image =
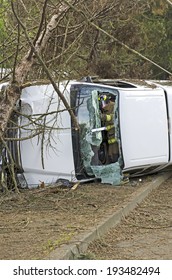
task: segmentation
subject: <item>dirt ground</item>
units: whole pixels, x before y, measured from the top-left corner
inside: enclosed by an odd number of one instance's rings
[[[86,258],[101,259],[116,259],[129,260],[133,259],[144,260],[172,260],[172,178],[170,178],[150,194],[136,209],[115,228],[110,230],[104,237],[99,240],[95,241],[89,246]]]
[[[111,214],[134,196],[135,192],[153,180],[155,176],[150,176],[145,178],[132,180],[129,183],[119,187],[97,183],[92,183],[79,185],[76,190],[72,190],[67,187],[60,186],[46,187],[29,190],[21,190],[20,194],[12,193],[6,194],[0,193],[0,260],[42,259],[46,259],[51,251],[58,247],[71,242],[73,237],[94,226],[96,227],[106,214]],[[133,223],[136,223],[135,230],[137,231],[140,224],[140,218],[149,217],[149,210],[143,210],[141,215],[132,218],[135,220],[128,222],[132,226],[126,225],[126,229],[128,233],[128,241],[131,229],[133,229]],[[159,213],[159,209],[156,204],[152,209],[156,214],[161,223],[163,219]],[[94,251],[97,256],[96,258],[101,258],[105,256]],[[116,231],[115,235],[117,240],[122,238]],[[163,225],[169,225],[168,216]],[[127,242],[127,238],[125,238],[123,243]],[[169,205],[165,209],[170,209]],[[91,250],[95,251],[93,246]],[[162,195],[159,199],[163,199]],[[108,246],[109,255],[110,251]]]

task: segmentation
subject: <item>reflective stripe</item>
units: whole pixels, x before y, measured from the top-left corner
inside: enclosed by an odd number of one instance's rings
[[[112,116],[107,114],[106,117],[106,121],[109,121],[107,122],[111,121],[112,117]]]
[[[113,127],[114,129],[114,125],[110,125],[106,126],[106,128],[107,132],[108,131],[112,129]]]
[[[117,140],[116,138],[110,138],[112,139],[108,139],[108,144],[112,144],[118,141]]]

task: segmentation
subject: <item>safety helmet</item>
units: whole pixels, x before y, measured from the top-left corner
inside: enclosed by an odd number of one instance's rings
[[[98,100],[100,101],[101,105],[102,109],[103,108],[108,104],[110,99],[109,96],[108,96],[105,94],[101,94],[100,96],[99,94]]]

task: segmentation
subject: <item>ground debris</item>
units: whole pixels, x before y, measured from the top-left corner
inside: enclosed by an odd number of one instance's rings
[[[130,200],[134,193],[150,181],[148,177],[141,182],[143,183],[132,186],[132,181],[125,185],[117,188],[108,184],[94,183],[74,185],[75,190],[61,184],[57,184],[49,187],[45,186],[35,189],[22,189],[19,194],[12,193],[0,195],[0,255],[0,259],[44,259],[49,254],[51,250],[66,243],[71,242],[73,237],[93,227],[97,227],[98,224],[105,216],[110,215],[126,201]]]
[[[91,243],[86,253],[87,256],[91,255],[95,259],[111,259],[133,260],[131,259],[147,260],[151,259],[162,260],[172,259],[172,210],[172,187],[171,189],[172,178],[170,178],[156,189],[131,212],[129,216],[124,219],[117,227],[111,229],[101,238]]]

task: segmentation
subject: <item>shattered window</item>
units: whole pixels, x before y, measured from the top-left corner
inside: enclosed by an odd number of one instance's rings
[[[108,162],[108,154],[111,147],[113,153],[113,146],[115,150],[115,146],[108,144],[107,135],[110,135],[110,132],[107,132],[107,126],[103,126],[101,117],[102,113],[100,109],[99,97],[101,93],[105,93],[115,100],[112,114],[113,118],[111,121],[111,127],[109,126],[111,130],[112,126],[116,127],[114,136],[116,141],[115,145],[117,146],[120,141],[119,137],[118,120],[118,95],[116,90],[111,89],[103,87],[91,86],[84,86],[79,89],[77,100],[77,106],[78,110],[77,115],[80,126],[80,143],[81,155],[84,166],[86,171],[89,176],[93,175],[101,180],[102,183],[109,183],[115,185],[119,185],[122,179],[120,163],[121,159],[120,154],[113,162]]]

